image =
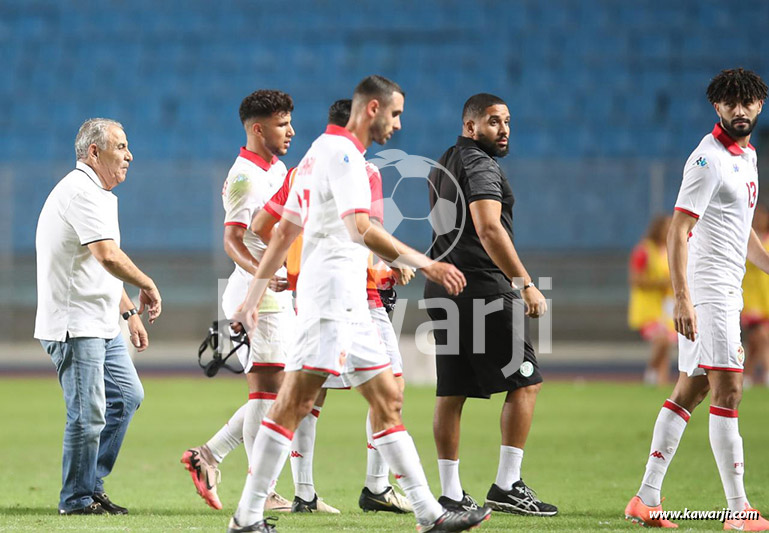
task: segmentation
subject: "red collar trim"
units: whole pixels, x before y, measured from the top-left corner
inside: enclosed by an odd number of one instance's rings
[[[366,149],[358,139],[348,130],[346,128],[331,124],[328,124],[325,132],[326,134],[337,135],[342,136],[348,138],[362,154],[365,153]]]
[[[733,155],[742,155],[744,152],[742,148],[738,145],[736,141],[729,136],[723,129],[719,123],[716,123],[711,134]],[[755,152],[755,149],[752,144],[748,143],[748,147]]]
[[[239,156],[244,158],[250,161],[255,164],[263,170],[268,171],[271,167],[273,165],[278,162],[278,158],[274,155],[269,163],[265,160],[258,154],[249,150],[242,146],[240,150]]]

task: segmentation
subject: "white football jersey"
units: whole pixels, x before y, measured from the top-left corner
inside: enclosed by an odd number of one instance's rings
[[[254,233],[249,228],[253,217],[270,199],[283,183],[287,170],[284,163],[274,156],[270,162],[265,161],[261,156],[242,147],[239,154],[229,172],[222,189],[222,199],[225,212],[224,225],[237,225],[246,229],[242,240],[254,259],[261,260],[267,245]],[[261,312],[276,312],[289,307],[291,303],[291,291],[274,293],[268,289],[260,307]],[[234,269],[246,277],[251,275],[236,264]],[[285,277],[286,273],[284,267],[275,274]]]
[[[687,275],[693,303],[722,302],[726,299],[741,297],[741,286],[744,273],[752,220],[758,195],[757,159],[755,149],[751,146],[743,150],[717,123],[712,132],[706,135],[687,160],[675,209],[698,219],[689,237]]]
[[[365,150],[361,143],[344,128],[329,124],[325,133],[316,139],[297,167],[296,177],[285,206],[283,217],[304,227],[301,266],[297,287],[297,311],[300,316],[359,321],[369,319],[366,284],[369,249],[352,241],[342,219],[350,213],[362,212],[370,213],[371,193],[363,154]]]

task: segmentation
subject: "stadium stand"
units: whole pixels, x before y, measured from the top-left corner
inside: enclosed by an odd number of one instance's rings
[[[285,162],[294,165],[323,126],[329,102],[348,95],[358,79],[374,71],[397,80],[408,92],[402,130],[386,146],[437,159],[459,132],[461,105],[470,94],[482,91],[497,93],[509,102],[512,114],[511,155],[502,161],[515,190],[516,246],[537,254],[537,265],[548,267],[577,253],[585,273],[565,272],[555,286],[574,285],[572,305],[579,306],[580,288],[590,281],[615,305],[613,316],[625,305],[624,258],[654,212],[672,207],[685,157],[715,121],[703,92],[709,78],[721,68],[744,65],[766,76],[769,69],[768,1],[754,0],[728,4],[714,0],[619,2],[611,0],[536,0],[464,2],[456,0],[397,1],[387,8],[374,1],[277,1],[136,0],[128,3],[106,3],[96,0],[13,0],[0,3],[0,148],[0,255],[10,255],[17,271],[32,261],[36,217],[50,188],[72,165],[74,132],[85,117],[108,116],[123,121],[136,159],[128,176],[132,186],[119,190],[124,247],[134,253],[211,256],[222,273],[220,184],[242,138],[236,107],[244,95],[258,87],[277,87],[294,95],[296,138]],[[34,306],[34,292],[6,271],[0,287],[8,300]],[[608,279],[592,280],[592,272],[604,272],[584,258],[594,254],[615,267]],[[426,194],[403,198],[402,210],[425,214]],[[425,227],[407,236],[417,246],[430,241]],[[385,195],[395,183],[384,181]],[[189,299],[181,286],[177,296]]]
[[[131,177],[145,184],[161,180],[159,190],[173,192],[163,211],[147,212],[129,239],[132,249],[207,250],[219,243],[209,224],[216,202],[209,184],[222,176],[183,171],[176,163],[226,165],[240,137],[234,103],[254,87],[276,86],[291,92],[296,100],[295,124],[299,136],[287,160],[295,162],[320,128],[328,102],[346,94],[358,78],[372,70],[397,78],[409,94],[403,132],[392,140],[392,147],[436,158],[458,130],[457,109],[466,96],[481,89],[497,92],[510,101],[513,112],[512,157],[503,161],[521,198],[515,215],[524,219],[534,210],[532,188],[556,217],[542,230],[520,232],[520,245],[548,249],[625,249],[638,236],[649,212],[614,229],[603,228],[606,217],[621,220],[645,188],[649,170],[639,163],[618,174],[615,166],[592,166],[585,158],[641,161],[649,157],[680,161],[713,119],[700,92],[714,70],[739,63],[766,70],[769,58],[759,52],[767,39],[760,27],[769,15],[769,4],[755,0],[728,7],[713,1],[622,3],[594,0],[579,3],[557,0],[546,7],[537,1],[464,3],[430,0],[386,10],[374,2],[301,2],[291,10],[279,2],[204,2],[159,2],[140,0],[109,11],[98,2],[33,1],[0,3],[0,59],[6,73],[0,77],[0,98],[9,104],[0,109],[0,161],[13,167],[13,250],[30,252],[34,227],[30,220],[40,207],[46,188],[28,185],[50,176],[29,174],[22,169],[30,160],[65,167],[71,160],[71,134],[84,116],[111,115],[125,122],[138,161]],[[743,12],[740,35],[713,32],[738,14]],[[140,164],[169,164],[169,173],[144,175]],[[559,160],[563,173],[531,162]],[[128,211],[134,190],[124,192],[123,211]],[[671,182],[664,199],[669,205],[676,187]],[[673,164],[667,180],[675,183],[677,169]],[[162,220],[174,222],[157,235]]]

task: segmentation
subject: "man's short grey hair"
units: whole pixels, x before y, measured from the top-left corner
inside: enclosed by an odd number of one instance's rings
[[[101,149],[106,149],[108,140],[108,131],[111,126],[116,126],[122,130],[123,128],[122,124],[114,120],[103,118],[92,118],[85,121],[81,126],[76,137],[75,144],[76,157],[78,161],[87,159],[88,149],[91,144],[95,144]]]

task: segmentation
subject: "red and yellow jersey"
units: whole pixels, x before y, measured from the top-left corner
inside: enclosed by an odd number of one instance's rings
[[[628,319],[630,329],[639,330],[652,323],[663,322],[672,330],[674,329],[670,311],[665,311],[665,301],[670,298],[672,290],[666,249],[658,246],[652,241],[647,239],[637,245],[631,254],[629,267],[632,273],[643,280],[649,282],[666,282],[666,288],[644,288],[637,286],[631,286]]]
[[[367,273],[367,294],[370,308],[383,307],[378,291],[381,288],[391,288],[394,283],[391,269],[382,263],[374,264],[374,256],[372,252],[369,256],[369,265]],[[365,162],[371,191],[371,204],[370,217],[382,224],[384,213],[383,204],[382,181],[381,175],[377,167],[371,163]],[[263,208],[279,221],[282,217],[282,212],[296,175],[296,167],[288,170],[283,185]],[[292,244],[289,249],[286,261],[288,283],[291,290],[295,290],[300,270],[302,243],[301,234]]]
[[[383,307],[378,289],[383,287],[383,281],[387,276],[391,276],[391,271],[386,266],[382,269],[383,263],[378,263],[379,267],[374,265],[374,255],[372,252],[369,256],[366,290],[370,308],[374,308]],[[383,224],[384,218],[382,183],[381,175],[377,167],[373,164],[367,161],[366,166],[371,193],[371,203],[370,218]]]
[[[746,270],[742,285],[743,291],[743,298],[744,304],[742,313],[744,322],[755,323],[769,320],[769,276],[754,265],[749,260],[746,264]],[[769,234],[762,236],[762,242],[765,249],[769,250]]]
[[[292,167],[287,173],[282,186],[272,197],[268,203],[264,206],[265,210],[278,220],[282,219],[282,213],[294,180],[296,173],[296,167]],[[287,279],[290,290],[296,290],[296,284],[300,269],[302,243],[303,241],[301,233],[292,244],[289,249],[286,261],[287,275]]]

